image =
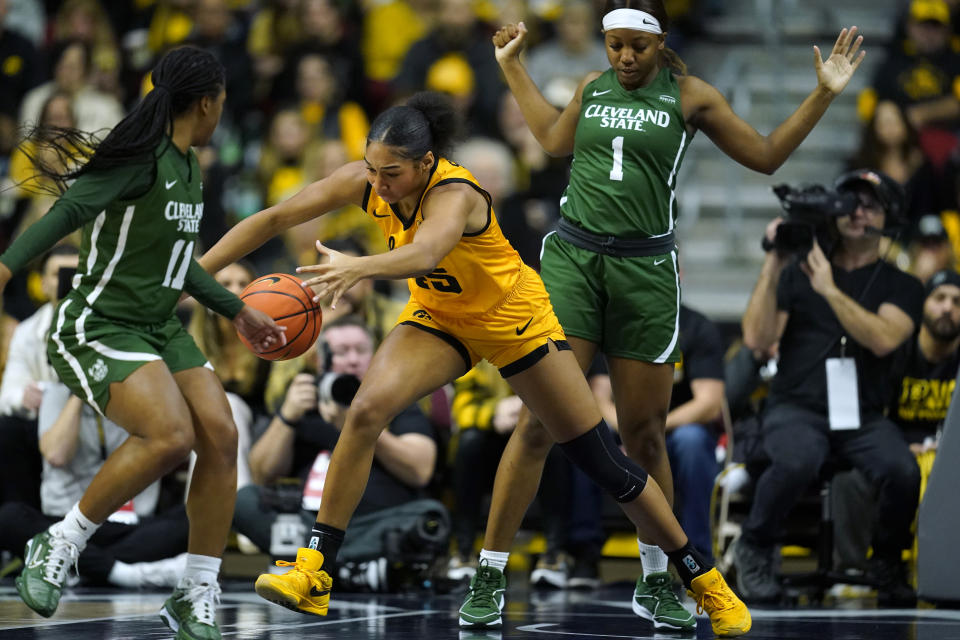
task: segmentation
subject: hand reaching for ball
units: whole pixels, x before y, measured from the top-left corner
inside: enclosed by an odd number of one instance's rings
[[[242,336],[258,351],[267,351],[286,344],[285,327],[279,325],[267,314],[246,304],[232,321],[238,332]]]

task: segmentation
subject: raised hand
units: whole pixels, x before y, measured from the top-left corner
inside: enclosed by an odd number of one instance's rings
[[[498,63],[502,64],[510,60],[518,58],[523,48],[523,44],[527,34],[527,29],[524,23],[522,22],[515,24],[509,24],[502,27],[493,35],[492,40],[495,47],[495,56]]]
[[[856,36],[857,26],[852,27],[842,29],[827,60],[823,62],[820,49],[814,44],[815,57],[814,62],[819,85],[836,95],[843,90],[856,70],[860,65],[865,55],[865,51],[858,51],[863,40],[863,36]]]

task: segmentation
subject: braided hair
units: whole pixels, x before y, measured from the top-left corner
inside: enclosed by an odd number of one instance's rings
[[[225,71],[223,66],[210,52],[191,46],[184,46],[170,51],[162,57],[153,70],[151,76],[153,88],[101,141],[93,134],[70,128],[39,126],[33,128],[27,137],[40,147],[53,151],[56,162],[45,161],[37,151],[28,152],[25,145],[21,147],[42,174],[54,181],[58,193],[64,191],[67,182],[90,172],[134,164],[144,164],[155,170],[155,150],[168,134],[172,134],[174,119],[186,112],[202,97],[216,98],[225,87]]]

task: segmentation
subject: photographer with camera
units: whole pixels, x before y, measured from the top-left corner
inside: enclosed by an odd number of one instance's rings
[[[881,259],[880,244],[884,229],[900,221],[904,198],[902,190],[892,178],[874,171],[858,170],[841,175],[834,184],[835,192],[820,189],[782,193],[788,220],[776,219],[768,227],[765,245],[770,248],[742,321],[745,345],[754,350],[765,350],[779,340],[780,361],[762,419],[762,446],[771,461],[757,479],[753,503],[734,552],[740,591],[745,600],[778,600],[782,592],[775,576],[775,544],[786,516],[831,456],[860,470],[878,490],[878,508],[884,521],[876,527],[873,543],[880,606],[913,605],[916,596],[906,582],[900,555],[910,543],[909,527],[917,507],[920,472],[898,428],[883,415],[892,353],[911,336],[919,321],[923,295],[920,282]],[[819,219],[809,227],[810,250],[797,247],[798,211],[809,221],[811,210],[819,208]],[[832,247],[825,252],[820,240],[833,239]]]
[[[316,377],[309,373],[298,373],[288,388],[285,399],[262,436],[251,447],[249,462],[255,484],[239,490],[233,528],[250,538],[261,550],[280,557],[294,557],[302,539],[312,526],[322,498],[327,465],[340,434],[348,408],[371,361],[375,345],[372,331],[356,316],[345,316],[325,325],[318,344],[322,372]],[[422,491],[433,475],[438,454],[436,433],[415,403],[396,416],[377,441],[371,476],[359,505],[356,518],[350,523],[339,557],[341,568],[339,585],[382,591],[391,586],[385,568],[427,563],[446,552],[450,523],[446,508],[436,500],[423,499]],[[301,482],[284,482],[292,476]]]

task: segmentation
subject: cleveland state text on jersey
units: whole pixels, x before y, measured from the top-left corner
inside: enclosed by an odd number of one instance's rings
[[[197,233],[199,229],[199,224],[203,214],[203,203],[189,203],[170,201],[169,200],[164,210],[164,217],[168,220],[177,220],[178,224],[177,231],[181,231],[191,233]]]
[[[584,118],[601,118],[601,128],[628,129],[642,131],[644,123],[648,122],[663,128],[669,127],[670,121],[670,116],[669,112],[652,109],[639,109],[614,107],[597,104],[592,104],[585,110]]]

